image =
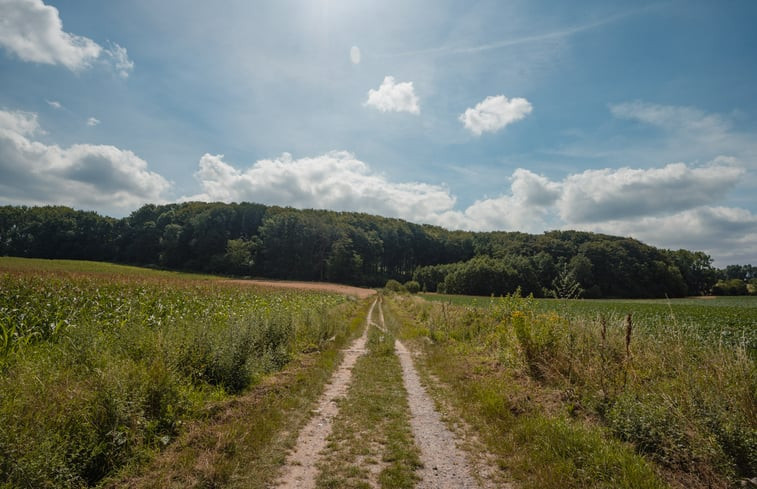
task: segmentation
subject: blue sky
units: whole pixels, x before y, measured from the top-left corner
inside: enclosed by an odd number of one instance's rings
[[[116,216],[127,215],[142,204],[191,200],[236,201],[369,212],[452,228],[538,232],[553,229],[580,229],[634,237],[659,247],[704,250],[719,264],[757,262],[757,4],[751,1],[715,2],[522,2],[368,1],[304,0],[204,2],[0,0],[0,204],[63,204]]]

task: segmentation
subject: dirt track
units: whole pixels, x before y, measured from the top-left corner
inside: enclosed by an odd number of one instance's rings
[[[354,296],[360,299],[367,298],[376,294],[376,291],[372,289],[362,288],[338,284],[319,282],[276,281],[274,280],[238,280],[231,279],[223,281],[229,283],[267,287],[290,288],[290,289],[320,291],[331,292]]]
[[[314,411],[315,415],[301,431],[294,450],[289,456],[275,487],[279,489],[309,489],[315,487],[317,472],[317,464],[320,452],[325,448],[328,436],[331,432],[333,419],[339,411],[337,401],[346,395],[352,376],[352,370],[359,356],[366,352],[365,345],[367,338],[368,328],[376,302],[374,302],[369,311],[366,326],[362,335],[347,349],[343,360],[320,399]]]
[[[420,449],[423,466],[420,472],[421,480],[417,487],[424,489],[474,489],[480,487],[472,476],[473,468],[466,458],[465,454],[459,449],[455,435],[446,427],[432,401],[421,384],[413,363],[410,353],[401,342],[396,341],[395,347],[403,368],[403,378],[407,392],[411,413],[411,424],[416,443]]]
[[[476,469],[468,460],[464,452],[458,446],[460,441],[445,425],[433,402],[421,384],[410,353],[401,342],[395,341],[395,352],[399,357],[403,373],[403,379],[411,413],[411,424],[415,442],[419,449],[423,467],[418,474],[421,479],[416,487],[423,489],[479,489],[479,484],[472,475]],[[345,351],[345,358],[331,380],[314,411],[315,415],[302,431],[294,449],[290,454],[275,486],[278,489],[301,488],[315,488],[318,473],[317,464],[321,457],[331,431],[332,421],[339,409],[335,401],[346,395],[350,383],[352,370],[359,356],[365,353],[365,345],[368,329],[373,325],[382,331],[386,331],[380,299],[373,303],[368,314],[363,335]],[[374,308],[378,304],[378,322],[374,321]],[[366,485],[373,487],[377,485],[365,480]]]

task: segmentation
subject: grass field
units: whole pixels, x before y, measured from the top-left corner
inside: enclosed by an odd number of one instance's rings
[[[708,341],[724,342],[732,345],[744,344],[750,350],[757,350],[757,296],[742,296],[740,297],[717,297],[674,299],[615,300],[593,300],[533,299],[532,304],[533,310],[541,313],[556,312],[562,317],[578,320],[595,320],[601,315],[616,322],[624,319],[627,314],[632,313],[634,324],[650,333],[659,333],[664,334],[672,328],[705,337]],[[420,294],[425,300],[465,306],[489,307],[496,306],[500,298],[434,294]]]
[[[405,335],[424,351],[426,373],[441,380],[440,395],[458,407],[457,413],[481,431],[499,460],[523,487],[731,487],[757,475],[757,369],[755,355],[755,298],[691,299],[664,301],[554,301],[515,297],[493,298],[428,295],[424,299],[396,296],[393,301],[406,315]],[[632,447],[635,456],[623,447]]]
[[[83,487],[93,485],[124,467],[147,459],[170,443],[183,431],[183,425],[207,414],[206,407],[242,393],[305,352],[331,348],[335,338],[346,336],[358,303],[338,294],[281,290],[228,284],[210,277],[161,272],[97,263],[0,258],[0,420],[0,487]]]

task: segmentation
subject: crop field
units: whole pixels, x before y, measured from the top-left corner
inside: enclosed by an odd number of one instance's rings
[[[208,404],[231,398],[287,364],[301,352],[317,351],[336,337],[344,334],[357,302],[342,295],[323,292],[307,292],[231,284],[205,276],[185,275],[94,263],[0,258],[0,420],[0,487],[87,487],[171,443],[186,422],[203,415]]]
[[[631,313],[634,324],[649,333],[666,334],[671,328],[718,343],[722,342],[733,345],[743,344],[750,350],[757,350],[757,296],[742,296],[740,297],[719,297],[672,299],[620,300],[604,299],[596,300],[532,299],[531,305],[535,311],[543,313],[556,312],[562,317],[586,320],[596,320],[600,315],[615,323]],[[426,300],[458,305],[485,307],[496,306],[500,298],[436,294],[422,294]]]

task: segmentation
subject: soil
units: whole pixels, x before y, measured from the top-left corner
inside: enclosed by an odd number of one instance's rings
[[[287,458],[279,479],[274,487],[281,489],[307,489],[314,488],[317,474],[317,464],[320,452],[325,448],[328,436],[331,432],[333,419],[338,413],[339,408],[338,401],[346,396],[352,376],[352,370],[358,358],[366,352],[365,344],[367,340],[368,328],[376,302],[374,302],[369,311],[367,323],[362,336],[352,343],[345,353],[344,358],[327,386],[314,411],[314,415],[300,433],[294,449]]]
[[[403,377],[411,413],[411,425],[416,442],[420,450],[423,467],[419,474],[422,479],[417,487],[425,489],[440,488],[438,489],[454,488],[467,489],[480,487],[472,476],[473,468],[457,445],[456,437],[444,424],[432,401],[421,384],[418,374],[414,367],[410,353],[401,342],[395,341],[395,349],[400,359],[403,371]]]
[[[300,290],[306,290],[331,292],[354,296],[360,299],[368,298],[377,293],[376,290],[337,284],[321,282],[306,282],[288,281],[260,280],[254,279],[248,280],[230,279],[223,281],[227,283],[268,287],[288,288]]]

